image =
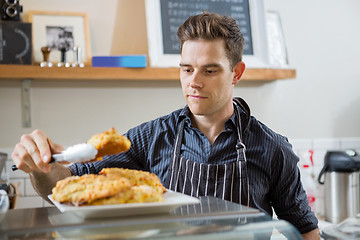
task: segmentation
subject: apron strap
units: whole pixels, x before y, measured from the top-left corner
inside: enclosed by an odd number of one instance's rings
[[[164,184],[166,185],[168,189],[172,189],[173,180],[176,176],[176,174],[174,170],[175,168],[175,163],[178,162],[177,159],[180,158],[181,147],[184,129],[185,123],[185,119],[184,119],[180,122],[177,133],[176,138],[173,154],[171,164],[171,171],[167,174],[170,174],[170,177],[167,177],[168,181]]]
[[[236,117],[238,124],[237,123],[238,140],[236,145],[237,155],[237,160],[239,163],[239,172],[240,178],[241,180],[243,175],[244,176],[245,182],[245,186],[242,186],[242,181],[240,181],[240,185],[239,194],[240,194],[239,199],[242,199],[242,187],[244,187],[248,190],[246,191],[247,195],[246,197],[247,201],[247,205],[249,208],[250,200],[250,190],[248,174],[247,169],[246,148],[245,144],[243,142],[242,127],[239,109],[238,108],[235,103],[234,109]]]

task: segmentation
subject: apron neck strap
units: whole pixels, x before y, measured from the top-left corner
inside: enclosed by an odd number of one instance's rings
[[[180,123],[178,128],[177,130],[176,139],[174,147],[174,152],[173,156],[174,158],[178,156],[180,156],[181,146],[184,132],[184,128],[186,120],[184,118]]]

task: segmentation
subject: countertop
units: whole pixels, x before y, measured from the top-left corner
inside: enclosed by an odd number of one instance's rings
[[[269,216],[255,209],[250,208],[234,203],[211,197],[200,197],[200,203],[196,204],[185,205],[174,209],[167,213],[138,215],[134,216],[101,218],[96,218],[86,219],[70,212],[63,213],[55,207],[36,208],[28,209],[16,209],[8,211],[0,226],[1,239],[68,239],[96,239],[100,238],[105,239],[135,238],[172,239],[213,239],[236,238],[240,236],[253,236],[249,239],[263,239],[264,236],[274,235],[279,236],[291,236],[291,239],[302,239],[301,236],[293,226],[284,221],[275,221]],[[285,238],[275,238],[278,239],[287,239]]]

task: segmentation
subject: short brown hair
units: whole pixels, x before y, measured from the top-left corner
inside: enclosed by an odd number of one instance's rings
[[[234,18],[226,16],[222,16],[215,13],[203,12],[202,14],[191,16],[178,28],[177,35],[181,45],[181,49],[182,49],[184,42],[188,40],[193,40],[202,39],[209,40],[224,39],[225,43],[225,48],[226,54],[230,64],[231,69],[229,70],[233,71],[233,69],[238,62],[242,61],[243,50],[244,44],[244,39],[242,34]]]

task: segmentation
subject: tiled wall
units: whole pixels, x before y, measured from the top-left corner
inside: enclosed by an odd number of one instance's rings
[[[314,150],[313,160],[314,158],[314,170],[316,178],[322,168],[325,154],[329,150],[340,150],[353,149],[360,153],[360,137],[358,138],[348,138],[314,139],[289,139],[293,146],[294,151],[301,157],[310,150]],[[10,158],[12,149],[0,149],[0,152],[4,152],[8,154],[8,160],[5,168],[3,172],[2,177],[14,184],[18,184],[19,193],[20,195],[17,204],[17,208],[23,208],[38,207],[49,206],[49,204],[38,196],[31,184],[28,175],[20,171],[12,171],[11,167],[13,163]],[[324,214],[323,193],[323,188],[321,185],[317,184],[318,191],[317,192],[315,210],[318,216],[320,217]]]

